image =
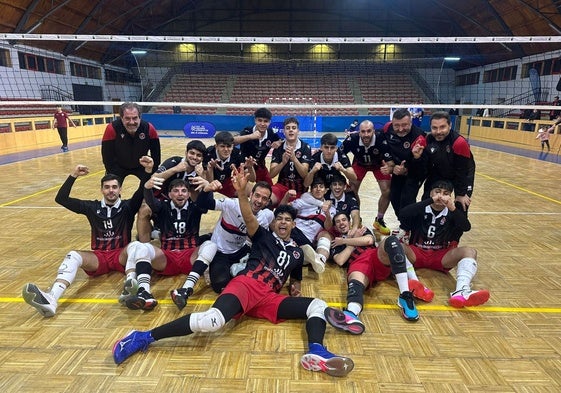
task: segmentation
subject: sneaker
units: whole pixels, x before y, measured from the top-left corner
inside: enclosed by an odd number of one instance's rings
[[[488,290],[479,290],[463,289],[451,293],[451,296],[449,300],[449,304],[453,307],[457,308],[477,306],[485,303],[490,299],[490,294]]]
[[[62,152],[67,152],[69,151],[68,147],[64,146],[61,147]]]
[[[405,291],[399,295],[398,300],[398,305],[402,310],[402,315],[406,320],[411,321],[416,321],[420,318],[414,302],[413,295],[411,291]]]
[[[193,293],[193,288],[179,288],[174,290],[170,291],[170,295],[172,300],[179,310],[181,310],[186,306],[188,297],[192,295]]]
[[[423,285],[419,280],[409,279],[408,282],[409,289],[413,294],[415,298],[422,300],[426,302],[431,302],[434,297],[434,292],[428,288]]]
[[[147,291],[143,288],[139,288],[137,295],[129,297],[125,302],[126,305],[129,309],[134,310],[142,309],[145,310],[151,310],[155,308],[158,303],[151,293]]]
[[[139,288],[137,280],[133,278],[130,278],[126,279],[123,286],[123,290],[121,294],[118,299],[119,303],[123,305],[125,305],[125,304],[127,300],[128,299],[137,295]]]
[[[57,302],[53,296],[48,293],[41,291],[36,285],[32,283],[27,283],[24,287],[22,291],[22,295],[26,303],[27,303],[36,309],[41,314],[45,317],[51,317],[55,315],[57,307]]]
[[[399,229],[393,230],[391,231],[391,235],[396,236],[401,243],[408,244],[409,242],[410,232],[404,230],[400,228]]]
[[[327,307],[324,312],[327,322],[334,327],[341,330],[346,331],[352,334],[359,335],[363,333],[365,329],[364,324],[359,320],[357,315],[347,310],[342,311],[331,307]]]
[[[116,364],[120,364],[135,353],[139,351],[146,351],[149,345],[155,341],[152,337],[150,332],[135,331],[133,330],[127,334],[127,336],[116,342],[113,348],[113,357]]]
[[[373,227],[379,232],[384,235],[389,235],[391,232],[390,228],[386,225],[383,218],[376,218],[373,224]]]
[[[325,257],[316,252],[310,245],[306,244],[300,247],[302,248],[304,255],[304,260],[305,264],[310,264],[315,272],[319,274],[323,273],[325,270]]]
[[[346,376],[354,367],[354,362],[349,358],[336,355],[328,351],[323,345],[315,343],[309,344],[309,352],[302,356],[300,363],[304,369],[312,371],[321,371],[326,373],[331,376],[342,377]]]

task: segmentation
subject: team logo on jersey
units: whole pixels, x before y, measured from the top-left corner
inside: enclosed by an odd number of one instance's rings
[[[379,155],[380,153],[379,149],[375,148],[373,150],[373,154],[375,155]]]
[[[431,147],[430,150],[431,153],[433,153],[438,149],[435,147]]]
[[[143,133],[140,133],[139,135],[139,139],[144,140],[146,137],[147,136]]]
[[[446,152],[449,153],[451,152],[450,146],[448,144],[446,147]]]
[[[300,159],[302,155],[300,151],[296,151],[295,154],[296,158]]]
[[[405,149],[409,149],[411,145],[409,141],[405,141],[403,144],[403,148]]]
[[[440,221],[440,225],[445,225],[446,221],[447,221],[446,218],[447,217],[442,217]]]
[[[271,147],[272,143],[270,140],[267,140],[265,144],[266,144],[267,147]]]
[[[301,258],[301,253],[299,251],[295,250],[293,252],[293,257],[298,260],[299,259]]]

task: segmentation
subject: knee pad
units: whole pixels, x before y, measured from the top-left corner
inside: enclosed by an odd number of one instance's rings
[[[137,261],[146,261],[150,263],[155,257],[155,250],[153,246],[149,243],[142,243],[138,241],[132,241],[127,247],[127,260],[125,268],[126,271],[133,269],[135,269]]]
[[[365,286],[359,281],[354,279],[349,281],[348,285],[347,298],[347,303],[357,303],[362,306],[364,303],[364,294]]]
[[[311,317],[316,317],[320,318],[325,321],[325,319],[324,312],[327,307],[327,303],[324,301],[320,299],[316,298],[314,298],[307,308],[306,313],[308,319],[313,318]]]
[[[206,265],[210,265],[217,251],[217,244],[209,240],[207,240],[200,245],[198,251],[198,255],[197,260],[203,261]]]
[[[330,251],[331,242],[328,238],[324,237],[320,237],[318,240],[317,245],[317,250],[323,249],[329,253]]]
[[[82,266],[83,260],[81,256],[78,252],[74,251],[70,251],[66,256],[64,260],[59,267],[57,275],[57,280],[62,280],[68,282],[70,285],[74,280],[76,276],[78,269]]]
[[[216,308],[211,308],[204,312],[199,312],[191,314],[189,323],[191,331],[196,332],[213,332],[217,331],[223,327],[225,323],[225,319],[222,313]]]
[[[392,235],[392,236],[387,237],[384,243],[384,249],[388,256],[389,257],[391,270],[394,275],[400,273],[404,273],[407,271],[405,254],[402,246],[396,236]]]

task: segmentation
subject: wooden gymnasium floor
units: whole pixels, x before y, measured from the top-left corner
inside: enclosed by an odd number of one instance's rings
[[[455,282],[450,275],[420,270],[419,275],[437,294],[431,304],[419,304],[421,318],[416,324],[403,321],[396,306],[397,289],[393,281],[381,282],[367,292],[362,317],[367,329],[363,336],[351,336],[328,327],[325,343],[330,350],[353,357],[356,369],[346,378],[341,379],[303,370],[298,362],[305,349],[304,322],[296,321],[276,325],[247,318],[230,324],[219,333],[169,339],[154,344],[147,353],[136,355],[119,367],[112,362],[112,344],[132,328],[147,329],[192,311],[206,309],[216,296],[201,284],[185,310],[180,313],[168,298],[168,292],[182,283],[184,276],[154,280],[153,293],[162,302],[153,312],[131,311],[117,304],[123,278],[119,273],[89,280],[82,271],[67,292],[55,318],[45,319],[22,301],[21,288],[27,282],[35,282],[43,288],[50,286],[64,254],[70,249],[89,249],[89,232],[86,220],[54,204],[55,193],[75,164],[87,164],[92,174],[77,181],[72,196],[84,198],[99,197],[99,180],[103,172],[98,145],[0,166],[0,248],[1,252],[0,289],[0,391],[5,392],[334,392],[561,392],[561,250],[561,193],[559,164],[473,147],[478,166],[474,200],[470,215],[474,229],[463,237],[462,243],[478,248],[480,269],[473,286],[491,290],[491,298],[487,305],[467,310],[456,310],[447,306],[447,297]],[[306,270],[303,288],[304,295],[317,296],[336,306],[343,306],[346,288],[343,271],[331,265],[321,277]],[[372,178],[366,179],[361,191],[364,223],[371,224],[379,191]],[[184,153],[185,139],[163,138],[163,157]],[[211,213],[204,219],[202,231],[210,231],[218,215]],[[137,184],[136,179],[126,179],[124,196],[128,198]],[[396,223],[392,211],[387,220]]]

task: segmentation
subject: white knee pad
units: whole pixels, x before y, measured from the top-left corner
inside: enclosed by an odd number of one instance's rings
[[[217,331],[223,327],[225,323],[225,319],[222,313],[216,308],[210,308],[208,311],[202,312],[192,313],[190,317],[190,327],[191,331],[196,332],[213,332]]]
[[[203,261],[206,265],[210,265],[217,251],[217,244],[209,240],[208,240],[204,242],[199,246],[197,261],[198,260]]]
[[[74,251],[70,251],[66,256],[64,260],[59,267],[57,275],[57,280],[62,280],[67,282],[70,284],[73,282],[76,276],[78,269],[82,266],[83,260],[81,256],[78,252]]]
[[[308,307],[306,311],[307,318],[318,317],[324,320],[325,320],[324,312],[327,307],[327,303],[324,301],[320,299],[316,298],[314,298]]]
[[[318,239],[317,246],[317,250],[323,249],[324,250],[328,253],[330,252],[331,241],[327,238],[325,237],[321,237]]]
[[[155,258],[155,250],[153,246],[149,243],[142,243],[138,241],[132,241],[127,247],[127,256],[128,254],[125,270],[128,271],[136,268],[136,261],[143,260],[150,262]]]

